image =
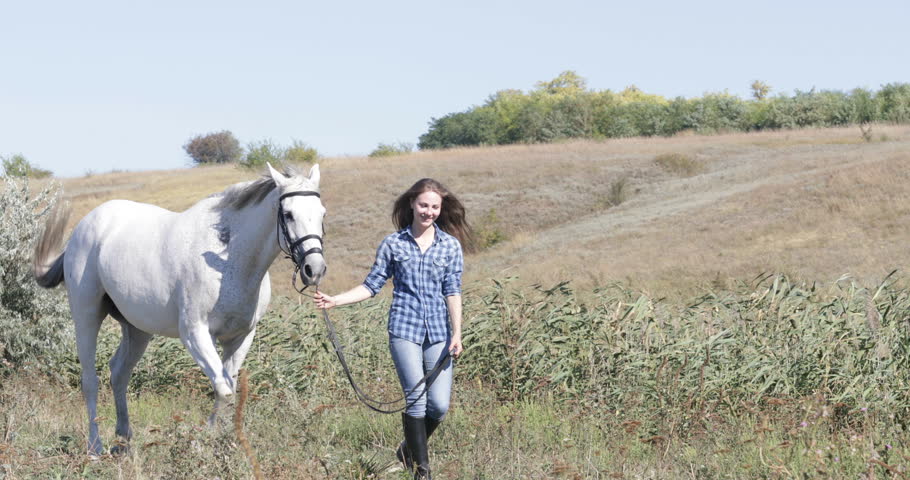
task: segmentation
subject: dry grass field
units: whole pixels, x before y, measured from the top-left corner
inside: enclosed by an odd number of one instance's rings
[[[389,211],[396,196],[420,177],[435,177],[461,196],[485,248],[466,258],[466,353],[459,363],[453,408],[431,447],[436,478],[484,479],[841,478],[904,478],[910,470],[910,431],[903,417],[910,411],[906,323],[910,294],[905,273],[882,279],[910,262],[903,240],[910,235],[910,127],[875,125],[873,142],[865,142],[857,128],[559,143],[448,150],[377,159],[355,157],[322,159],[322,198],[328,210],[326,245],[329,275],[322,287],[331,294],[354,285],[367,273],[380,239],[392,230]],[[231,428],[207,429],[202,426],[211,405],[210,385],[177,341],[158,338],[132,379],[130,405],[135,434],[130,455],[90,460],[84,453],[85,425],[75,359],[56,359],[72,371],[43,375],[26,362],[0,383],[0,478],[253,478]],[[400,440],[400,418],[373,414],[355,402],[333,357],[314,308],[290,296],[291,263],[281,258],[271,269],[275,297],[246,364],[254,391],[246,408],[245,429],[267,478],[404,479],[409,475],[395,468],[393,452]],[[114,172],[59,180],[73,209],[72,224],[107,199],[130,199],[180,211],[202,198],[259,174],[232,165],[164,171]],[[382,327],[388,298],[333,312],[358,377],[381,396],[396,391]],[[99,415],[106,445],[111,446],[115,413],[109,389],[102,387]],[[99,365],[103,383],[107,384],[106,362],[120,336],[112,321],[103,329]]]
[[[516,275],[524,283],[570,281],[579,289],[620,281],[648,292],[665,296],[688,295],[700,289],[769,272],[783,272],[800,279],[830,281],[845,275],[868,281],[879,279],[892,269],[906,267],[910,254],[903,241],[910,233],[910,127],[875,126],[875,141],[864,142],[857,128],[577,142],[424,152],[393,158],[328,158],[321,161],[323,200],[328,209],[326,246],[330,272],[322,288],[332,293],[360,282],[370,267],[378,241],[391,230],[390,211],[393,198],[422,176],[437,178],[462,197],[474,225],[491,246],[467,260],[466,282]],[[105,200],[120,198],[152,203],[177,211],[233,183],[253,179],[258,173],[230,165],[165,171],[108,173],[62,180],[65,192],[74,207],[73,223]],[[279,260],[271,271],[276,292],[289,293],[290,262]]]

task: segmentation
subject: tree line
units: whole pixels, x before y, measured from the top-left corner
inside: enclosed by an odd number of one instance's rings
[[[890,83],[876,91],[860,88],[847,92],[828,90],[797,91],[792,95],[769,96],[771,87],[759,80],[752,84],[753,98],[745,100],[728,93],[709,93],[697,98],[668,99],[631,86],[619,92],[608,90],[594,91],[587,88],[585,79],[572,71],[565,71],[552,80],[540,82],[528,93],[518,90],[502,90],[492,95],[481,105],[466,110],[431,119],[428,131],[419,138],[419,149],[433,149],[467,146],[549,142],[572,138],[618,138],[640,136],[669,136],[684,131],[706,134],[724,132],[862,125],[879,122],[910,123],[910,83]]]
[[[566,71],[549,81],[538,82],[529,93],[513,89],[497,91],[481,105],[430,120],[427,132],[420,136],[417,147],[422,150],[466,146],[496,145],[520,143],[543,143],[574,138],[604,139],[643,136],[669,136],[685,131],[706,134],[722,132],[750,131],[859,125],[865,140],[871,140],[871,123],[910,124],[910,83],[889,83],[874,91],[858,87],[848,92],[832,90],[797,91],[792,95],[781,94],[770,96],[771,86],[757,80],[751,85],[752,98],[745,100],[729,93],[707,93],[701,97],[668,99],[659,95],[646,93],[632,85],[617,93],[610,90],[595,91],[587,88],[586,80],[573,71]],[[194,165],[233,163],[250,168],[258,168],[267,163],[314,163],[319,157],[317,149],[297,140],[286,146],[267,140],[250,142],[244,148],[229,130],[195,135],[182,146]],[[53,173],[33,164],[20,154],[0,157],[4,177],[45,177]],[[413,149],[413,144],[381,144],[368,156],[379,157],[409,154]]]

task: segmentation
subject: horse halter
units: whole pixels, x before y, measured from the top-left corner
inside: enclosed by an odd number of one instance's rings
[[[317,253],[322,254],[323,238],[319,235],[311,234],[305,235],[292,242],[285,217],[282,202],[285,198],[296,196],[314,196],[321,199],[320,193],[314,191],[297,191],[283,194],[279,197],[278,204],[278,216],[277,220],[278,238],[278,244],[279,248],[295,265],[295,270],[292,276],[292,283],[294,288],[298,293],[302,293],[307,288],[306,284],[302,289],[297,289],[296,280],[301,268],[301,264],[304,264],[307,256]],[[293,252],[296,247],[305,241],[312,239],[319,240],[320,247],[310,248],[304,252],[298,261],[294,259]],[[281,239],[282,234],[288,249],[286,249],[282,246]]]

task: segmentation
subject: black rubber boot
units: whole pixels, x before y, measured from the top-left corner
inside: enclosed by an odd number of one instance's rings
[[[427,443],[427,430],[424,418],[413,417],[403,414],[405,440],[414,468],[414,480],[431,480]]]
[[[441,420],[437,420],[430,417],[431,416],[426,416],[425,421],[427,436],[428,440],[433,433],[441,423]]]
[[[396,451],[396,457],[403,465],[409,471],[413,470],[413,462],[410,453],[408,449],[406,440],[401,442]],[[405,438],[407,438],[407,415],[402,412],[402,420],[403,430],[405,433]]]
[[[413,461],[407,448],[406,441],[402,441],[396,451],[396,458],[402,463],[406,469],[411,470],[413,469]],[[436,429],[441,424],[441,420],[437,420],[427,415],[425,419],[426,432],[428,440]],[[403,412],[402,416],[403,426],[405,422],[405,415]]]

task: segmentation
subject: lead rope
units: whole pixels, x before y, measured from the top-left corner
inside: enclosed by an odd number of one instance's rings
[[[329,317],[327,309],[322,309],[324,322],[328,331],[328,335],[345,374],[358,400],[367,407],[376,412],[384,414],[392,414],[404,411],[414,405],[426,392],[446,365],[447,361],[451,358],[451,354],[447,348],[444,354],[437,362],[433,369],[422,378],[411,390],[406,392],[402,397],[389,401],[382,401],[371,397],[364,393],[355,380],[343,352],[344,348],[340,343],[333,324]],[[387,410],[386,406],[397,404],[419,390],[425,384],[423,392],[412,401],[399,408]],[[302,292],[307,288],[306,286],[298,292],[304,296],[313,298],[315,296]]]

